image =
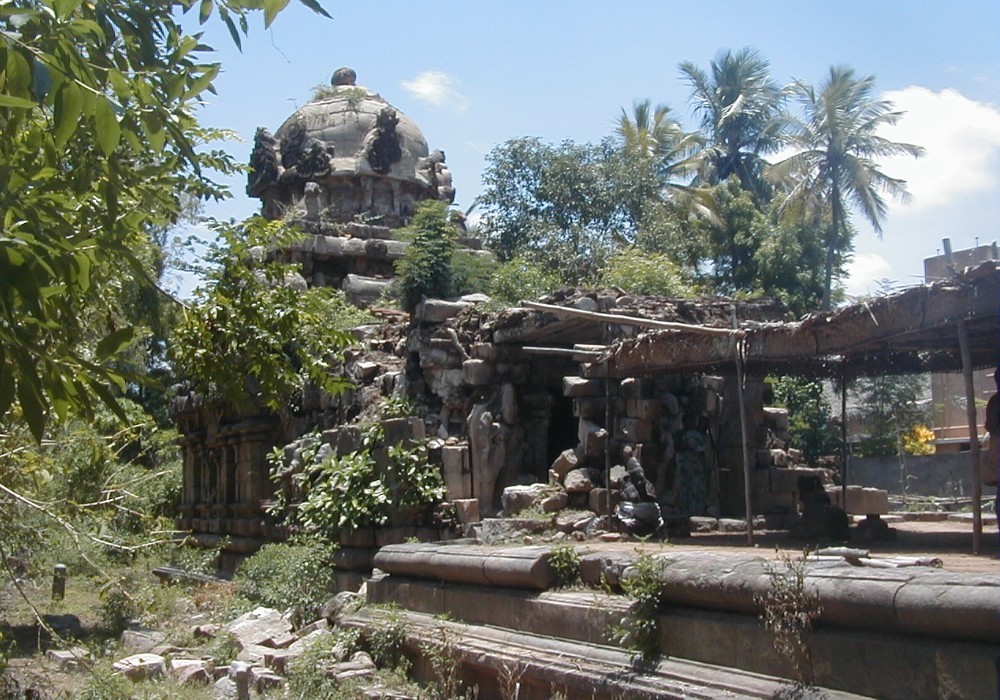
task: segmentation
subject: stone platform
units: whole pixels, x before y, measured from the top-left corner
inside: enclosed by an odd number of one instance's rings
[[[466,669],[478,678],[512,661],[507,656],[530,660],[538,670],[522,698],[549,698],[547,681],[565,662],[581,669],[579,680],[560,682],[568,698],[615,697],[714,697],[744,697],[772,697],[795,676],[789,662],[774,651],[771,636],[757,619],[761,609],[753,597],[769,589],[771,570],[784,565],[748,554],[678,551],[665,546],[660,553],[663,600],[659,616],[661,662],[635,677],[628,652],[612,643],[607,630],[626,616],[630,600],[604,591],[629,575],[638,555],[629,548],[591,551],[580,545],[582,586],[569,591],[552,590],[555,578],[548,547],[487,547],[458,542],[390,545],[374,556],[378,572],[368,583],[369,602],[399,604],[421,629],[423,616],[446,615],[455,622]],[[956,573],[923,566],[899,568],[857,567],[835,557],[806,563],[805,588],[817,594],[823,607],[810,642],[815,681],[826,697],[933,698],[995,698],[998,694],[996,665],[1000,628],[1000,576]],[[671,686],[671,676],[697,667],[692,686]],[[590,685],[594,678],[630,678],[622,687]],[[481,698],[493,697],[485,683],[481,683]]]

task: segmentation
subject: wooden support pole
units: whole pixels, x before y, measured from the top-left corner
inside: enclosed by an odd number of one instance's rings
[[[982,526],[981,502],[982,496],[982,479],[980,465],[980,450],[975,401],[975,392],[971,354],[968,339],[968,333],[965,321],[957,321],[957,331],[962,361],[965,384],[967,417],[970,443],[970,465],[972,473],[973,539],[973,554],[977,555],[981,552]]]
[[[842,364],[841,375],[841,436],[842,480],[842,497],[841,501],[843,509],[847,513],[848,460],[847,411],[847,384],[848,380],[847,369],[847,361],[846,357]]]
[[[605,387],[605,428],[606,432],[605,445],[605,457],[604,484],[606,492],[606,502],[608,529],[610,530],[613,523],[611,477],[611,458],[612,440],[614,432],[612,424],[612,407],[610,387],[611,378],[614,361],[614,357],[612,354],[608,359],[608,370],[604,379]],[[605,328],[605,341],[609,346],[611,342],[611,325],[607,324]]]
[[[740,411],[744,481],[747,541],[748,546],[753,546],[753,520],[751,486],[749,446],[749,433],[747,409],[744,393],[744,379],[745,375],[743,361],[744,340],[740,339],[736,344],[736,362],[738,399]],[[732,309],[732,324],[734,329],[738,329],[738,324],[735,305]]]
[[[704,335],[721,336],[743,335],[744,331],[737,329],[732,330],[648,319],[617,314],[611,314],[584,310],[536,302],[522,301],[521,305],[525,308],[552,313],[553,315],[569,318],[578,318],[614,324],[665,330],[680,330]]]

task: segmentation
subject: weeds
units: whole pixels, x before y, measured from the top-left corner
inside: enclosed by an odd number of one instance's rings
[[[661,575],[665,561],[654,556],[642,553],[621,582],[622,590],[635,601],[618,624],[612,625],[609,631],[612,640],[637,653],[642,661],[647,661],[659,653],[659,633],[658,614],[663,596],[663,586]]]
[[[766,569],[770,580],[770,590],[765,594],[755,595],[754,602],[763,608],[759,619],[773,636],[773,646],[778,655],[788,659],[799,683],[813,685],[814,673],[808,640],[813,621],[820,615],[822,608],[817,595],[805,590],[806,558],[794,560],[785,555],[781,556],[782,567],[767,565]]]
[[[566,588],[576,584],[579,579],[580,559],[576,549],[572,544],[561,543],[553,546],[550,552],[549,562],[555,572],[556,578],[556,586],[560,588]]]
[[[453,631],[449,629],[447,623],[441,623],[435,629],[436,639],[422,643],[421,649],[430,664],[437,683],[431,688],[431,696],[437,700],[475,700],[478,696],[478,685],[471,688],[464,688],[459,676],[461,663]]]
[[[400,668],[408,672],[409,661],[403,656],[404,645],[408,636],[409,628],[405,617],[400,610],[388,608],[385,614],[378,623],[368,628],[363,636],[363,642],[370,653],[375,664],[381,668]]]

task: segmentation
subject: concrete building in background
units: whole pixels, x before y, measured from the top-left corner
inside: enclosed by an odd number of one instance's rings
[[[940,453],[963,452],[969,450],[969,434],[965,404],[965,385],[962,373],[940,373],[931,375],[931,390],[936,451]],[[946,238],[942,241],[944,253],[924,260],[925,282],[929,283],[951,277],[958,271],[986,262],[1000,260],[997,242],[957,251],[951,249],[950,239]],[[981,440],[986,437],[983,426],[985,403],[995,391],[992,368],[975,371],[974,384],[977,408],[977,421]]]

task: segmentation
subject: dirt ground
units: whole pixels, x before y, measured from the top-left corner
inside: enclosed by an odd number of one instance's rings
[[[945,570],[981,574],[1000,574],[1000,537],[996,523],[984,526],[979,556],[972,554],[973,531],[971,522],[907,520],[890,524],[896,531],[896,540],[887,542],[850,542],[848,546],[869,551],[872,557],[902,557],[939,558]],[[748,548],[746,533],[703,533],[684,538],[673,539],[667,544],[670,548],[680,550],[706,550],[747,554],[751,551],[769,559],[776,559],[783,553],[790,555],[803,551],[803,542],[791,538],[785,531],[755,531],[753,549]]]

